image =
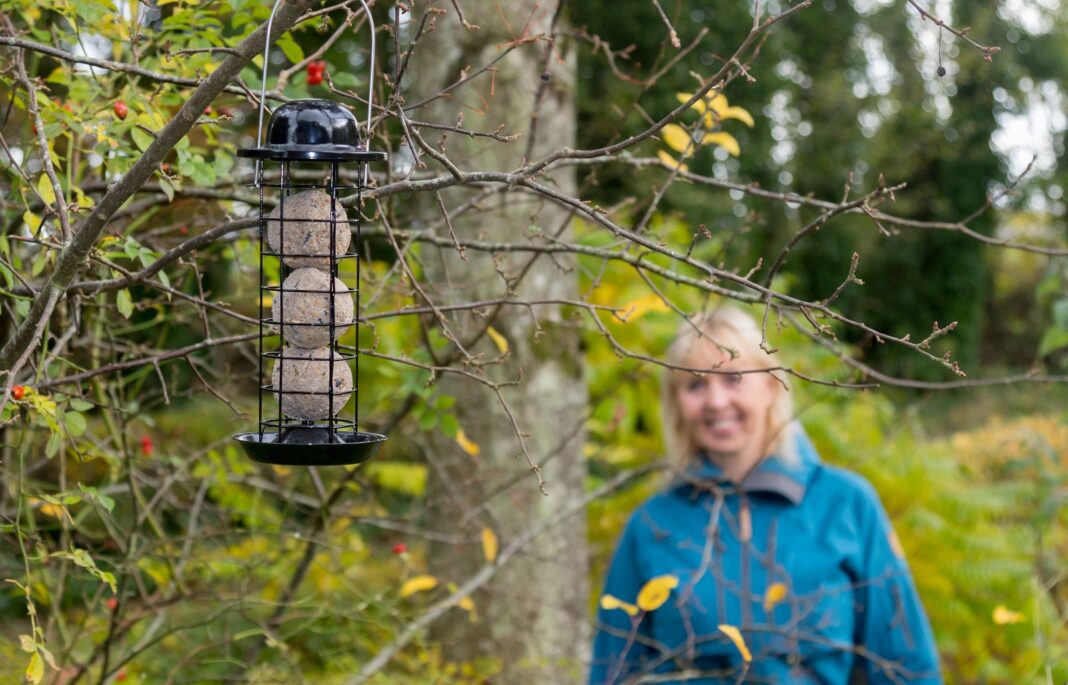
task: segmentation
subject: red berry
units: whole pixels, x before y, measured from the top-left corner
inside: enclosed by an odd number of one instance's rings
[[[407,552],[407,547],[405,543],[397,543],[392,547],[392,551],[395,555],[399,555],[403,554]]]
[[[326,67],[326,62],[322,60],[311,62],[306,67],[308,85],[317,85],[322,83],[324,74]]]
[[[118,600],[114,597],[106,599],[105,603],[107,608],[111,611],[115,611],[118,606]]]
[[[153,453],[154,449],[152,438],[149,436],[143,436],[140,441],[140,444],[142,455],[146,457],[150,457]]]
[[[26,387],[20,385],[16,385],[12,387],[12,397],[16,400],[22,400],[25,395]]]
[[[203,113],[204,115],[209,116],[213,113],[213,108],[209,105],[204,108]]]
[[[126,671],[123,670],[118,672],[115,676],[115,682],[124,682],[127,677]]]
[[[128,108],[125,102],[121,100],[115,102],[113,109],[116,116],[121,120],[125,120],[127,116],[128,112]]]
[[[182,226],[178,228],[179,232],[179,233],[183,235],[187,235],[189,232],[189,230],[187,226]]]

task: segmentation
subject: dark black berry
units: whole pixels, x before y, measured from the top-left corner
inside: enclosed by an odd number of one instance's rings
[[[546,70],[542,72],[541,76],[541,80],[544,82],[549,82],[551,77],[550,71]]]
[[[936,72],[937,76],[941,77],[945,76],[946,72],[946,70],[944,66],[939,65],[936,70]]]

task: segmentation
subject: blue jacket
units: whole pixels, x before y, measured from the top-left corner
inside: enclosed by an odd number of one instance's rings
[[[643,504],[631,517],[620,540],[606,580],[604,593],[633,604],[646,581],[667,574],[680,580],[663,606],[631,617],[624,609],[599,609],[590,680],[591,685],[613,685],[637,680],[636,674],[659,674],[655,682],[706,685],[744,682],[783,685],[915,684],[936,685],[942,683],[933,635],[891,525],[873,486],[857,474],[822,463],[807,437],[799,427],[795,433],[799,459],[793,466],[776,457],[764,460],[740,486],[729,484],[714,464],[700,458],[669,487]],[[740,651],[717,626],[721,624],[737,626],[752,657],[747,675]]]

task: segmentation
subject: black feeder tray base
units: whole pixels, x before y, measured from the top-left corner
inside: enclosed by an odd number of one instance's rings
[[[383,435],[374,433],[335,431],[331,440],[330,429],[322,427],[294,427],[285,429],[280,434],[276,432],[250,432],[233,436],[241,444],[249,458],[257,462],[280,465],[302,466],[345,465],[363,463],[371,458],[387,438]]]

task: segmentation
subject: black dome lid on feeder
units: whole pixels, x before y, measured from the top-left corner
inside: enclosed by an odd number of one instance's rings
[[[260,147],[239,149],[237,154],[242,157],[287,161],[351,161],[358,162],[383,161],[388,158],[385,152],[367,150],[361,142],[356,118],[348,108],[338,103],[320,99],[293,100],[280,106],[272,113],[268,126],[266,145]]]

